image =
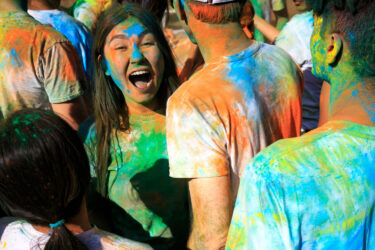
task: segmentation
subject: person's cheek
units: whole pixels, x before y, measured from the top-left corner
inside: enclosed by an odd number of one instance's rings
[[[125,75],[123,58],[115,53],[111,53],[107,61],[106,59],[107,69],[108,69],[106,73],[107,75],[109,74],[112,79],[117,86],[123,91],[124,91],[126,87],[125,87],[124,83],[125,79]]]

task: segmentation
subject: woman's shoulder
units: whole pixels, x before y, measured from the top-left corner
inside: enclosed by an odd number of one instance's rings
[[[153,249],[149,245],[142,243],[130,240],[108,232],[102,230],[96,227],[93,228],[93,229],[82,234],[78,236],[83,243],[90,249],[94,249],[115,250],[125,249],[140,250],[144,250]]]

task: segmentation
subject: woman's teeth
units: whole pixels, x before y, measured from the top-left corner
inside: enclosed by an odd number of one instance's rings
[[[131,76],[135,76],[144,74],[148,74],[148,71],[143,70],[141,71],[137,71],[132,73]]]
[[[137,88],[146,88],[148,85],[151,79],[151,75],[149,71],[147,70],[139,70],[141,71],[136,71],[130,74],[129,79]]]

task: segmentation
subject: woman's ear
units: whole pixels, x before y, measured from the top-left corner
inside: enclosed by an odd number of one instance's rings
[[[110,76],[109,69],[108,71],[107,62],[106,64],[104,57],[103,59],[102,55],[99,55],[97,58],[99,64],[101,64],[106,76]]]
[[[327,60],[328,64],[333,64],[337,62],[339,58],[339,56],[343,46],[341,37],[338,34],[334,33],[331,35],[330,41],[328,42],[327,55]]]

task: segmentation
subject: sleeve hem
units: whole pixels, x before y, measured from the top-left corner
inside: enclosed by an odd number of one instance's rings
[[[57,104],[67,102],[77,98],[83,95],[85,92],[86,91],[82,90],[80,91],[76,94],[75,94],[68,96],[60,98],[54,98],[49,100],[51,104]]]

